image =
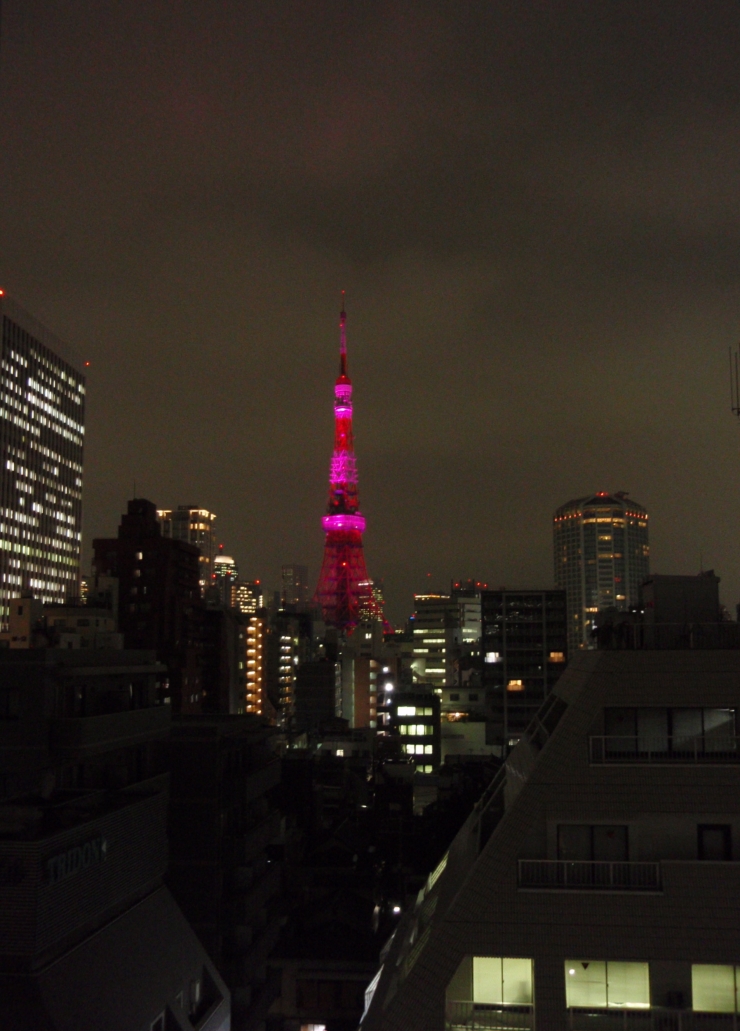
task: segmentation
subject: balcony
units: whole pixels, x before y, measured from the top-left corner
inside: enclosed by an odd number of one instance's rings
[[[511,1029],[534,1029],[534,1011],[532,1006],[519,1005],[488,1004],[469,1001],[448,1001],[446,1005],[445,1031],[511,1031]]]
[[[574,1007],[568,1010],[570,1031],[740,1031],[740,1020],[737,1014],[727,1013],[707,1013],[684,1010],[659,1008],[631,1009]]]
[[[637,892],[658,892],[662,890],[660,864],[656,862],[613,862],[521,859],[519,863],[519,888],[547,890],[579,890]]]
[[[734,735],[719,736],[703,735],[688,739],[664,736],[652,738],[645,736],[626,735],[622,736],[590,736],[589,741],[589,756],[591,764],[701,764],[740,764],[740,736]]]

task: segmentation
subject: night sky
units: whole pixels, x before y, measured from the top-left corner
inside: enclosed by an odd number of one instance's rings
[[[728,607],[740,600],[740,426],[729,410],[728,349],[740,336],[740,7],[735,0],[554,0],[374,2],[191,0],[4,0],[0,82],[0,285],[90,361],[84,507],[85,562],[94,536],[112,536],[133,488],[162,507],[194,502],[217,512],[219,536],[245,575],[276,586],[281,562],[306,562],[315,582],[322,552],[341,288],[347,291],[350,371],[355,385],[355,435],[369,572],[384,577],[392,620],[410,612],[412,592],[470,575],[510,587],[552,585],[552,510],[570,498],[598,490],[628,490],[651,514],[652,570],[676,574],[715,566]]]

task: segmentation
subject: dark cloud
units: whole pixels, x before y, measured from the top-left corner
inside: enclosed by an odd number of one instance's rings
[[[91,358],[85,537],[111,533],[133,484],[160,504],[197,501],[218,512],[221,536],[247,574],[275,581],[281,561],[306,561],[318,572],[331,430],[338,291],[349,291],[351,367],[356,385],[356,432],[370,572],[385,576],[394,617],[408,610],[412,590],[468,574],[511,585],[551,581],[550,515],[555,505],[592,489],[629,489],[652,513],[653,568],[684,572],[715,564],[729,604],[740,598],[738,430],[728,410],[725,353],[738,336],[740,12],[734,2],[441,2],[226,2],[5,0],[0,77],[3,117],[0,170],[0,277],[7,290]]]

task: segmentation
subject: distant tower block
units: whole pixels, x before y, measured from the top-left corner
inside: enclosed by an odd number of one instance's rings
[[[649,574],[649,547],[648,514],[644,507],[628,497],[626,492],[609,493],[604,491],[568,502],[556,510],[553,521],[554,539],[554,565],[556,587],[566,590],[568,627],[568,650],[572,656],[579,648],[594,647],[592,632],[597,613],[607,610],[625,611],[639,602],[639,586]]]
[[[362,618],[382,619],[382,609],[372,594],[372,583],[366,569],[362,538],[366,522],[359,509],[357,472],[353,443],[352,420],[352,383],[347,373],[346,316],[343,303],[340,315],[340,374],[335,383],[335,440],[330,469],[330,485],[327,513],[321,521],[326,535],[323,563],[314,599],[321,607],[327,624],[340,630],[351,631]]]

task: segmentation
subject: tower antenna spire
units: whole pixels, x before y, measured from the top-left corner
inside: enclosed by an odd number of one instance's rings
[[[346,321],[347,317],[345,307],[345,291],[342,289],[342,304],[340,314],[340,373],[343,377],[347,375],[347,356],[346,333]]]
[[[340,374],[334,386],[334,405],[335,425],[334,448],[330,466],[328,504],[322,523],[325,534],[324,558],[314,599],[321,607],[327,624],[345,632],[351,632],[362,619],[382,619],[382,607],[373,595],[364,557],[362,536],[367,523],[359,508],[357,471],[354,450],[352,424],[352,382],[347,374],[346,357],[346,312],[342,290],[342,306],[340,314]]]

